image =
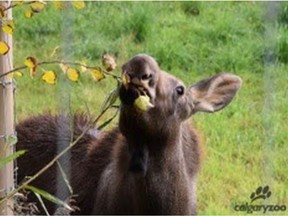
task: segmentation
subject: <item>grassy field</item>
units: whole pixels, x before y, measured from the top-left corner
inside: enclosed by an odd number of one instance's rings
[[[34,56],[41,60],[63,59],[70,60],[85,60],[91,65],[99,65],[101,56],[105,52],[115,54],[119,67],[115,73],[119,74],[121,64],[137,53],[148,53],[158,60],[162,68],[182,79],[188,85],[210,75],[223,71],[230,71],[242,77],[243,86],[233,103],[226,109],[216,114],[197,114],[193,119],[203,138],[204,159],[198,183],[198,192],[199,214],[240,214],[233,209],[235,204],[250,203],[250,195],[257,187],[269,185],[272,195],[265,204],[288,204],[288,149],[287,145],[288,135],[288,71],[288,12],[287,3],[239,2],[87,2],[85,9],[79,11],[75,10],[56,11],[51,5],[31,19],[24,18],[24,9],[15,8],[14,13],[16,28],[14,35],[14,56],[15,66],[21,66],[26,56]],[[49,110],[55,113],[62,108],[71,106],[73,111],[80,110],[96,115],[105,97],[115,86],[113,79],[109,78],[95,84],[87,74],[83,74],[79,83],[64,84],[60,82],[53,86],[46,85],[40,80],[41,69],[37,78],[31,79],[27,71],[24,77],[17,79],[16,113],[18,121],[30,115]],[[58,56],[50,57],[56,46],[60,47]],[[70,96],[70,104],[62,99]],[[54,70],[59,70],[57,66],[52,66]],[[43,66],[45,70],[51,66]]]

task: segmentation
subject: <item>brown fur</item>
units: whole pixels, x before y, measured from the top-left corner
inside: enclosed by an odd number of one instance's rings
[[[198,110],[197,104],[203,112],[208,106],[208,113],[214,107],[221,109],[229,103],[240,85],[237,76],[227,74],[219,75],[186,89],[181,82],[174,77],[160,70],[156,62],[152,57],[145,55],[138,55],[123,65],[123,72],[128,73],[132,81],[127,88],[122,86],[120,90],[121,108],[119,126],[109,132],[97,131],[92,125],[91,129],[92,133],[86,133],[71,151],[69,158],[62,162],[63,167],[67,163],[71,162],[71,169],[69,173],[71,184],[74,190],[74,194],[78,194],[77,203],[80,209],[77,214],[196,214],[196,178],[200,163],[200,156],[199,143],[196,132],[190,125],[187,119]],[[56,145],[60,139],[68,144],[71,136],[68,117],[44,115],[43,116],[33,117],[17,125],[18,139],[17,149],[28,149],[27,153],[18,160],[20,180],[35,173],[51,160],[56,155]],[[34,185],[56,195],[56,167],[54,166],[32,183]],[[142,86],[155,107],[141,113],[132,105]],[[76,139],[90,122],[84,115],[74,117],[74,139]],[[55,212],[55,207],[51,204],[47,204],[50,213]],[[213,96],[212,91],[217,93],[220,88],[220,93]],[[226,95],[221,90],[233,95]],[[196,95],[203,95],[197,99]],[[223,85],[222,79],[226,81]]]

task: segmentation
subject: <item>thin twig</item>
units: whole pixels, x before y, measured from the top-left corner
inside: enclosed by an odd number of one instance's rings
[[[108,72],[100,67],[98,66],[88,66],[84,64],[81,63],[68,61],[53,60],[51,61],[44,61],[37,63],[37,65],[41,65],[58,64],[65,64],[78,66],[82,66],[87,68],[88,69],[95,69],[99,70],[105,74],[114,78],[120,81],[121,79],[122,78],[112,73]],[[1,78],[5,76],[14,72],[28,68],[27,66],[22,66],[15,68],[11,70],[0,75],[0,79]]]
[[[17,6],[21,6],[22,5],[12,4],[13,0],[10,5],[11,6],[9,6],[2,11],[5,11],[11,9]],[[24,2],[21,4],[26,5],[32,4],[38,1],[31,1],[29,2]]]
[[[87,124],[87,128],[81,133],[79,137],[61,152],[54,158],[44,167],[40,170],[34,175],[26,181],[20,185],[20,186],[9,193],[1,200],[0,199],[0,204],[14,196],[14,195],[22,189],[27,185],[37,178],[42,174],[56,162],[57,162],[60,157],[62,156],[74,146],[75,146],[82,137],[90,130],[90,126],[88,125]],[[113,105],[109,106],[98,115],[97,118],[89,125],[93,125],[96,124],[99,120],[111,106]]]

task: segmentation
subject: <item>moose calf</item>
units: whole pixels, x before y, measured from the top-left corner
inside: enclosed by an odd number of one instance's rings
[[[181,81],[160,69],[156,61],[150,56],[143,54],[138,54],[123,65],[122,70],[129,79],[128,83],[122,85],[119,93],[121,102],[119,126],[108,132],[92,129],[86,133],[72,149],[66,162],[71,164],[69,175],[73,193],[78,195],[75,199],[80,210],[73,213],[80,214],[158,214],[196,214],[196,178],[199,167],[199,144],[195,130],[190,126],[189,117],[198,112],[207,112],[212,113],[220,110],[230,103],[237,91],[241,85],[241,79],[237,76],[227,73],[221,73],[196,83],[187,88]],[[20,182],[25,176],[31,176],[56,156],[58,142],[70,142],[72,128],[74,141],[83,131],[90,121],[83,115],[75,115],[73,127],[70,127],[68,118],[60,115],[54,116],[48,114],[29,118],[17,125],[18,140],[17,149],[27,149],[26,153],[18,159],[18,178]],[[57,188],[56,164],[31,183],[35,186],[53,194],[60,194]],[[153,107],[143,112],[136,107],[133,101],[141,95],[147,95]],[[51,203],[45,202],[50,213],[55,212],[55,206]],[[44,212],[39,204],[40,214]],[[36,201],[31,194],[30,199]],[[64,168],[65,163],[61,163]]]

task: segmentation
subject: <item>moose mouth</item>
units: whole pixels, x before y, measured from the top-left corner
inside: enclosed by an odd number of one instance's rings
[[[135,89],[137,93],[136,92],[136,97],[133,103],[133,105],[136,109],[136,110],[140,111],[140,113],[146,112],[147,111],[154,107],[155,107],[152,94],[151,93],[148,89],[142,86],[136,85],[138,86],[134,86]]]
[[[147,98],[148,96],[149,102],[153,107],[154,105],[154,97],[153,90],[155,90],[151,87],[149,87],[148,82],[142,81],[141,81],[138,79],[132,78],[131,76],[124,72],[122,76],[124,77],[123,80],[123,85],[126,90],[134,92],[135,97],[135,101],[138,97],[142,96]]]
[[[149,90],[146,88],[140,85],[141,86],[135,86],[139,94],[140,97],[141,95],[144,96],[148,96],[151,102],[152,98],[152,96]]]

